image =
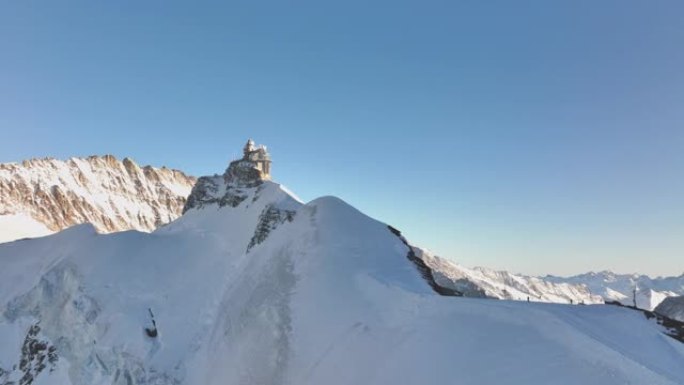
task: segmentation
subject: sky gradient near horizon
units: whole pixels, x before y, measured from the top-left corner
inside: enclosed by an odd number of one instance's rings
[[[661,275],[684,274],[684,3],[677,1],[646,2],[638,1],[400,1],[184,2],[144,1],[2,2],[0,12],[0,162],[47,156],[62,158],[108,153],[131,157],[142,164],[165,165],[197,175],[221,173],[249,137],[268,145],[274,159],[273,176],[307,201],[322,195],[337,195],[364,212],[402,230],[412,242],[458,262],[533,274],[568,274],[605,269]]]

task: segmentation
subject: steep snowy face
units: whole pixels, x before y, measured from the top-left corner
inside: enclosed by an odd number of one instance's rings
[[[655,312],[666,317],[683,322],[684,322],[684,296],[674,296],[666,298],[655,308]]]
[[[13,233],[3,232],[0,241],[16,239],[20,236],[37,236],[56,231],[81,223],[92,223],[99,232],[105,233],[132,229],[150,231],[177,218],[196,179],[178,171],[165,168],[140,167],[132,160],[126,157],[122,162],[110,155],[83,158],[72,158],[66,161],[51,159],[33,159],[18,163],[0,164],[0,223],[15,229]]]
[[[670,296],[684,295],[684,275],[676,277],[664,277],[652,278],[645,275],[629,274],[618,274],[608,271],[601,272],[592,272],[569,277],[545,276],[544,280],[557,283],[567,283],[586,286],[592,294],[600,295],[607,302],[616,301],[626,305],[634,306],[635,294],[636,289],[636,307],[647,310],[653,310],[661,301]]]
[[[592,295],[585,286],[566,283],[555,283],[538,278],[514,274],[504,271],[498,271],[481,267],[469,268],[433,255],[425,250],[414,247],[415,252],[432,270],[437,283],[444,287],[450,288],[468,297],[474,297],[517,300],[527,300],[537,302],[548,302],[572,304],[597,304],[605,302],[600,296]]]

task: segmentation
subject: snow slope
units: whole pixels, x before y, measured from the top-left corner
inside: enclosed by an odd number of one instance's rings
[[[594,272],[568,277],[546,276],[542,278],[547,281],[557,283],[567,283],[577,285],[585,285],[592,294],[600,295],[606,301],[617,301],[626,305],[634,305],[634,288],[638,288],[636,297],[637,307],[648,310],[652,310],[667,297],[671,296],[684,295],[684,274],[680,276],[651,278],[645,275],[631,274],[616,274],[609,271],[598,272]]]
[[[195,180],[179,171],[165,168],[140,167],[128,157],[121,161],[110,155],[74,158],[64,161],[49,158],[27,160],[20,163],[10,163],[0,164],[0,216],[3,226],[0,230],[0,242],[25,237],[39,236],[82,223],[91,223],[101,232],[111,232],[133,229],[150,232],[160,225],[171,221],[179,216]]]
[[[499,271],[482,267],[469,268],[456,263],[433,255],[426,250],[414,247],[416,254],[432,268],[437,282],[442,286],[453,289],[469,297],[480,297],[517,300],[527,300],[537,302],[544,302],[584,304],[596,304],[605,302],[600,296],[593,295],[582,285],[549,282],[540,278],[514,274],[504,271]]]
[[[31,217],[25,214],[10,214],[8,215],[0,215],[0,243],[6,242],[18,239],[33,237],[37,237],[47,235],[53,233],[42,223],[37,221]]]
[[[0,321],[0,382],[30,377],[33,384],[159,384],[438,384],[684,384],[684,345],[662,333],[661,328],[637,312],[612,306],[574,306],[437,296],[409,258],[411,249],[383,223],[373,220],[335,197],[324,197],[304,204],[275,182],[244,183],[229,170],[222,176],[208,178],[192,192],[196,199],[181,218],[150,234],[133,231],[102,235],[89,225],[78,226],[44,238],[0,244],[0,305],[4,307]],[[30,364],[11,368],[22,359]],[[50,350],[59,356],[50,360]]]

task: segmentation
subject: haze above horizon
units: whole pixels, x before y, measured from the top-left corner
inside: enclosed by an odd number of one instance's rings
[[[365,213],[401,229],[412,242],[466,265],[478,265],[531,274],[568,274],[602,270],[676,276],[684,272],[684,49],[684,23],[680,23],[684,4],[673,1],[650,3],[634,1],[516,2],[346,2],[332,5],[319,2],[205,2],[145,1],[98,2],[74,1],[68,7],[59,3],[7,2],[0,6],[0,124],[0,163],[50,155],[59,158],[110,153],[146,164],[174,167],[197,176],[222,172],[249,137],[268,146],[273,158],[273,177],[307,201],[323,195],[337,195]]]

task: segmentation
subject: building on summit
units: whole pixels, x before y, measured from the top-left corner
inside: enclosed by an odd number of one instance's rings
[[[262,179],[270,179],[271,159],[266,146],[262,145],[256,146],[254,141],[251,139],[249,139],[244,147],[243,152],[243,161],[248,161],[254,164],[255,168],[259,170],[262,174]]]

